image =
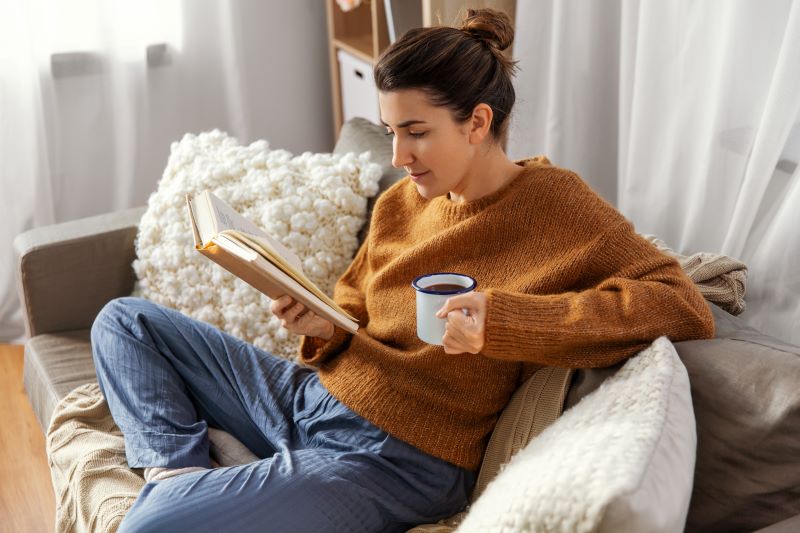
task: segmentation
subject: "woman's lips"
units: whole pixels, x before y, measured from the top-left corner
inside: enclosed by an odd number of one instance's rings
[[[410,175],[413,181],[416,182],[418,181],[430,171],[425,171],[427,172],[420,173],[418,174],[410,173]]]

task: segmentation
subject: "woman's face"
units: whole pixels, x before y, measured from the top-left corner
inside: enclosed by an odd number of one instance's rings
[[[393,135],[393,167],[404,168],[416,185],[418,192],[427,199],[445,195],[450,191],[460,190],[468,174],[475,151],[475,145],[470,143],[469,122],[462,124],[455,122],[449,109],[432,105],[422,91],[414,89],[379,92],[379,102],[382,120],[387,129],[387,133]]]

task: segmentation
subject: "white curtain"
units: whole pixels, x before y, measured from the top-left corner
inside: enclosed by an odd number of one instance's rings
[[[764,332],[800,345],[800,176],[800,0],[618,1],[536,0],[517,3],[517,39],[513,50],[522,67],[517,83],[518,103],[511,129],[508,152],[514,157],[546,152],[556,164],[573,169],[635,224],[639,232],[655,234],[684,254],[705,251],[729,255],[745,262],[749,269],[744,320]]]
[[[29,228],[145,204],[165,166],[171,144],[185,133],[220,128],[246,142],[264,138],[274,147],[294,151],[330,151],[333,142],[324,5],[315,0],[293,2],[241,0],[0,0],[0,214],[0,342],[20,341],[23,331],[21,310],[15,286],[15,266],[11,243],[17,234]]]

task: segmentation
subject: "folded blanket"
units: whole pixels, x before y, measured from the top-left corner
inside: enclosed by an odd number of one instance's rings
[[[77,532],[115,532],[145,482],[141,470],[129,468],[126,460],[123,437],[113,420],[97,383],[91,383],[76,388],[60,401],[55,410],[47,434],[47,452],[57,507],[55,529],[56,533]]]
[[[142,469],[132,469],[128,467],[122,434],[114,422],[98,384],[94,382],[76,387],[56,405],[47,434],[47,452],[57,507],[55,533],[93,532],[114,533],[145,483]],[[233,436],[221,430],[208,428],[211,459],[221,466],[229,466],[254,462],[259,459]]]
[[[685,256],[672,250],[664,241],[652,235],[643,235],[646,239],[652,243],[662,252],[677,259],[685,272],[696,285],[705,299],[717,305],[732,315],[739,315],[744,311],[745,307],[744,297],[746,289],[747,266],[743,263],[728,256],[705,252],[696,253],[689,256]]]

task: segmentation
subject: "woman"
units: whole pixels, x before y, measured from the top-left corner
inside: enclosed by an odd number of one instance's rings
[[[617,364],[665,334],[675,341],[712,336],[713,322],[707,305],[677,264],[636,234],[630,223],[573,174],[539,159],[511,162],[501,148],[513,102],[512,63],[501,54],[514,38],[509,18],[491,10],[471,11],[462,28],[413,29],[384,53],[375,67],[382,119],[394,143],[393,165],[410,173],[377,200],[368,237],[335,288],[334,297],[363,327],[353,336],[285,297],[274,301],[271,308],[288,330],[304,335],[300,357],[306,367],[283,360],[174,311],[134,298],[114,300],[100,313],[91,332],[98,378],[116,422],[124,433],[129,466],[143,468],[148,482],[122,524],[122,531],[220,530],[319,531],[398,531],[455,514],[466,504],[490,433],[499,414],[528,369],[540,366],[596,367]],[[426,345],[416,337],[413,278],[436,271],[462,272],[477,279],[480,291],[451,298],[438,314],[448,322],[442,346]],[[228,430],[262,459],[250,465],[210,469],[207,425]]]

